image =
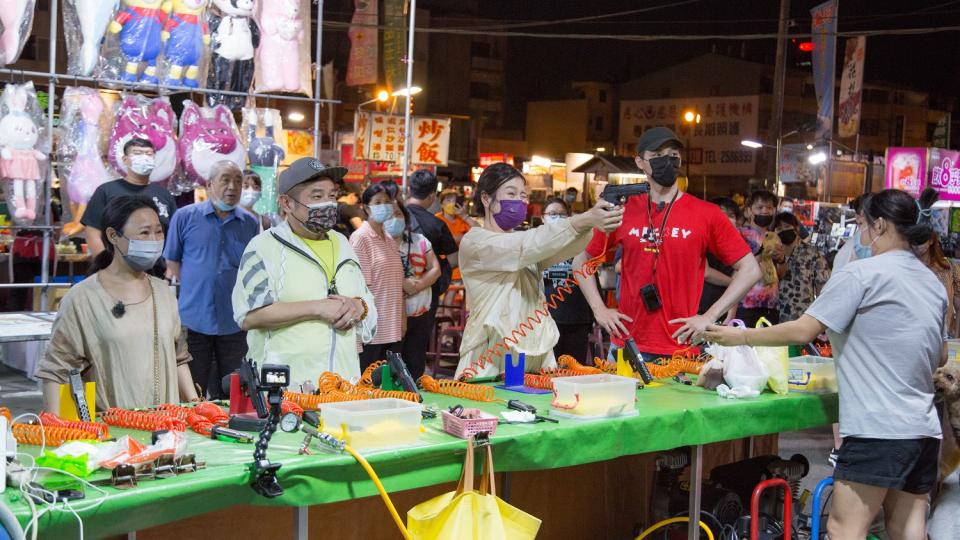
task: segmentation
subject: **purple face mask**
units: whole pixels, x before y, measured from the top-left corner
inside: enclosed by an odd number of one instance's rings
[[[526,218],[527,212],[527,203],[522,200],[500,200],[500,211],[492,216],[498,226],[505,231],[514,229],[522,224]]]

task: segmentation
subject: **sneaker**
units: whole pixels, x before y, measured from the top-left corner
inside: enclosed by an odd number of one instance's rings
[[[839,450],[836,448],[832,448],[828,456],[828,461],[835,469],[837,465],[838,454]]]

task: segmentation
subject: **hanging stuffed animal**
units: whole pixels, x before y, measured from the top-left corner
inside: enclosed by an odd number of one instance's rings
[[[18,60],[23,47],[31,31],[35,4],[34,0],[0,0],[0,24],[2,24],[2,34],[0,34],[0,65],[12,64]]]
[[[99,144],[101,136],[100,122],[105,106],[98,91],[88,88],[68,88],[64,93],[62,119],[65,136],[60,145],[60,162],[65,163],[68,170],[66,178],[67,190],[73,220],[62,227],[68,236],[78,233],[83,227],[80,222],[87,204],[97,187],[112,178],[102,160]]]
[[[69,12],[69,18],[65,12],[64,21],[64,31],[67,37],[68,73],[83,76],[90,76],[98,64],[100,56],[100,46],[108,26],[118,5],[119,0],[67,0],[64,5],[64,9]],[[76,21],[76,26],[71,25],[67,21]]]
[[[155,147],[155,167],[150,176],[150,182],[167,182],[175,173],[179,164],[177,148],[174,136],[175,115],[167,98],[163,97],[153,99],[147,105],[143,105],[134,94],[124,97],[116,115],[117,119],[112,129],[108,147],[108,156],[111,166],[122,176],[126,176],[126,168],[122,161],[123,147],[133,137],[148,139]]]
[[[188,100],[184,102],[184,107],[180,122],[179,148],[187,182],[193,185],[206,185],[210,177],[210,171],[215,163],[226,160],[236,163],[241,169],[244,165],[244,149],[237,136],[236,126],[231,111],[225,106],[219,105],[211,110],[206,109],[210,116],[206,117],[199,106]]]
[[[109,31],[113,34],[119,34],[120,49],[126,62],[121,79],[127,82],[138,81],[151,84],[157,83],[156,62],[162,48],[161,38],[167,15],[170,10],[167,0],[123,0],[121,8],[116,18],[109,24]],[[145,62],[146,66],[141,77],[140,64]]]
[[[257,138],[258,118],[258,109],[243,109],[246,126],[247,140],[249,147],[247,154],[251,169],[258,174],[261,179],[261,197],[254,206],[254,210],[260,215],[271,215],[276,214],[278,197],[275,180],[278,168],[285,158],[284,149],[276,142],[275,125],[279,116],[279,111],[275,109],[262,109],[266,135]]]
[[[218,89],[245,93],[249,92],[254,73],[254,53],[260,43],[260,31],[253,18],[255,4],[253,0],[211,0],[217,11],[211,10],[210,27],[212,38],[212,49],[211,62],[206,85],[208,89]],[[206,101],[209,106],[224,104],[233,109],[243,106],[246,98],[242,96],[230,96],[218,94],[209,94]]]
[[[300,77],[300,44],[304,37],[304,26],[300,11],[300,0],[274,0],[268,3],[262,2],[259,23],[262,33],[260,46],[257,51],[257,64],[260,69],[261,77],[258,83],[258,92],[272,91],[296,92],[301,90]]]
[[[173,0],[172,10],[165,23],[162,38],[165,43],[165,58],[169,65],[164,84],[171,86],[199,87],[198,79],[200,66],[206,45],[210,44],[210,35],[204,15],[207,0]]]
[[[35,149],[39,138],[39,131],[34,119],[26,110],[29,96],[32,92],[32,82],[25,85],[7,85],[3,94],[4,115],[0,122],[0,178],[12,183],[13,191],[7,193],[7,202],[12,203],[14,220],[18,223],[30,223],[36,218],[37,206],[37,185],[41,179],[39,162],[47,159],[46,155]]]

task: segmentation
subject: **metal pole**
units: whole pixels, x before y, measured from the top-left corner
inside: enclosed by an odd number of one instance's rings
[[[771,119],[770,128],[775,136],[777,149],[776,162],[773,167],[773,177],[779,183],[779,171],[780,149],[782,142],[782,118],[785,88],[787,27],[790,10],[790,0],[781,0],[780,8],[773,93],[773,108],[771,112]]]
[[[314,99],[314,118],[314,157],[319,159],[322,139],[322,134],[320,130],[320,112],[321,100],[322,62],[321,56],[322,50],[323,24],[323,10],[324,4],[323,0],[317,0],[317,5],[316,44],[315,49],[316,53],[315,72]]]
[[[700,530],[699,525],[701,510],[702,478],[703,461],[702,457],[703,447],[701,444],[690,448],[690,475],[688,536],[688,540],[700,540]]]
[[[401,188],[405,188],[407,184],[411,140],[410,133],[410,125],[411,121],[410,114],[411,93],[414,59],[415,21],[416,0],[410,0],[409,9],[409,26],[407,60],[406,93],[404,120],[404,150],[402,160],[402,177]]]
[[[56,65],[58,41],[58,0],[50,0],[50,51],[49,66],[47,135],[50,139],[50,147],[52,151],[53,133],[53,123],[55,108],[55,101],[56,82],[53,75],[56,71]],[[48,164],[44,192],[44,223],[46,227],[52,226],[53,219],[52,212],[52,179],[53,175],[52,164]],[[47,228],[43,232],[43,238],[40,281],[46,283],[50,274],[50,266],[49,253],[51,246],[51,229]],[[41,311],[45,311],[47,306],[46,291],[41,289],[40,306]],[[57,272],[54,267],[53,272]]]

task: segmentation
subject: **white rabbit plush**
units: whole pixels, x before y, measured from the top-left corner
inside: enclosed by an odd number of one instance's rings
[[[37,216],[37,185],[41,178],[39,161],[48,159],[46,155],[35,149],[39,136],[39,130],[32,116],[26,112],[27,102],[33,91],[32,82],[25,85],[7,85],[3,94],[4,115],[0,121],[0,178],[13,184],[12,196],[7,191],[7,201],[12,207],[14,220],[18,223],[31,223]]]

